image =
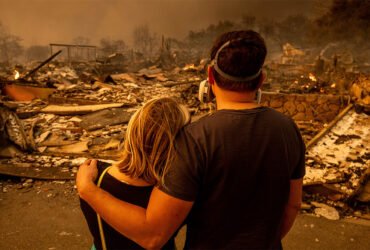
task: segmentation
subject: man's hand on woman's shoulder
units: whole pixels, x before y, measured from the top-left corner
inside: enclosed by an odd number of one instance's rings
[[[76,184],[79,196],[83,199],[85,194],[88,192],[90,188],[95,186],[94,181],[96,180],[98,173],[97,164],[97,160],[94,160],[88,159],[81,165],[80,166],[78,172],[77,171]]]

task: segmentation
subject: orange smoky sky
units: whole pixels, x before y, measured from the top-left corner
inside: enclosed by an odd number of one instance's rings
[[[80,36],[89,38],[92,44],[97,44],[101,38],[122,39],[130,45],[133,30],[140,25],[147,25],[151,31],[164,36],[180,39],[184,38],[190,30],[197,31],[221,20],[239,20],[244,15],[253,15],[257,17],[273,19],[279,19],[287,15],[300,13],[308,16],[312,15],[315,0],[0,0],[0,22],[7,28],[9,32],[22,38],[24,45],[46,45],[50,43],[71,43],[74,38]]]

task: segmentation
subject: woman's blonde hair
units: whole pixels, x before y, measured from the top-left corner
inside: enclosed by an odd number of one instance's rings
[[[174,156],[174,140],[177,133],[188,121],[190,117],[186,109],[178,104],[173,98],[158,98],[149,101],[136,111],[129,121],[123,148],[123,160],[118,165],[120,171],[133,178],[142,178],[147,182],[154,185],[163,184],[163,177],[167,172],[172,160]]]

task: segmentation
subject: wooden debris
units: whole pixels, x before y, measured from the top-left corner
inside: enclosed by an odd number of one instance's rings
[[[58,135],[54,133],[52,133],[46,137],[44,141],[39,142],[37,145],[38,146],[56,147],[61,146],[68,145],[76,143],[76,141],[74,140],[65,140],[65,137],[63,136]]]
[[[49,152],[67,153],[80,153],[88,151],[88,141],[80,141],[82,142],[77,142],[72,144],[66,145],[59,147],[48,147],[47,150]]]
[[[370,166],[369,166],[366,172],[361,176],[360,183],[361,184],[359,187],[353,194],[349,199],[352,200],[356,199],[357,200],[363,202],[370,202]]]
[[[6,137],[8,138],[22,149],[25,150],[29,149],[30,144],[27,138],[24,128],[23,124],[18,117],[17,114],[4,107],[0,107],[0,138]]]
[[[18,148],[11,144],[8,144],[4,142],[2,142],[2,144],[0,148],[0,158],[11,158],[16,157],[23,154],[23,152],[18,149]]]
[[[316,143],[333,127],[334,127],[337,122],[354,106],[351,104],[347,106],[334,120],[330,122],[330,124],[321,131],[306,145],[307,149],[308,149]]]
[[[80,125],[83,129],[90,131],[99,129],[108,126],[127,123],[131,117],[132,113],[134,112],[128,112],[127,109],[123,108],[114,108],[112,109],[99,111],[94,113],[83,116]]]
[[[344,192],[338,187],[334,184],[328,184],[325,183],[321,184],[317,184],[304,186],[304,191],[313,194],[319,194],[323,196],[329,198],[327,199],[333,200],[335,201],[340,200],[346,197],[346,193]]]
[[[131,83],[135,83],[136,81],[130,74],[126,73],[121,73],[123,74],[117,74],[111,75],[111,78],[115,81],[125,81]]]
[[[89,113],[104,109],[120,107],[124,106],[124,104],[122,103],[112,103],[110,104],[106,104],[90,105],[70,106],[53,105],[49,105],[46,107],[40,110],[40,112],[45,113],[49,113],[63,115],[76,115]]]
[[[8,164],[0,163],[0,174],[7,175],[22,177],[41,179],[54,180],[76,179],[75,178],[75,174],[68,171],[61,171],[64,169],[60,168],[47,168],[27,166],[19,166]]]
[[[107,101],[103,102],[105,101],[97,100],[89,100],[80,98],[76,98],[56,96],[52,96],[48,98],[49,105],[50,104],[69,104],[88,105],[96,105],[105,103],[107,104],[112,102]]]

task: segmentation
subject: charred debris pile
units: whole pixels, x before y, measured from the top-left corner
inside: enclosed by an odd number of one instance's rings
[[[206,78],[207,59],[197,59],[189,53],[175,54],[164,46],[157,60],[149,61],[141,55],[126,55],[114,54],[103,61],[58,61],[59,50],[46,60],[37,64],[12,67],[2,66],[0,73],[1,94],[0,115],[0,174],[23,177],[25,187],[32,185],[32,179],[44,179],[59,180],[74,179],[77,168],[86,158],[97,158],[108,161],[117,160],[128,122],[132,113],[146,101],[154,97],[171,96],[187,106],[191,112],[193,121],[215,110],[215,104],[201,104],[197,98],[199,83]],[[289,44],[285,44],[280,55],[269,58],[265,67],[268,77],[262,89],[270,93],[301,94],[317,94],[319,100],[321,95],[339,95],[347,98],[348,105],[334,121],[326,123],[316,119],[296,121],[308,146],[307,161],[307,175],[305,179],[305,202],[302,210],[332,219],[338,219],[345,216],[355,216],[369,219],[369,209],[366,205],[370,202],[369,179],[369,147],[370,135],[367,129],[369,122],[370,65],[365,63],[358,64],[349,50],[342,50],[331,43],[323,49],[307,51],[300,50]]]

